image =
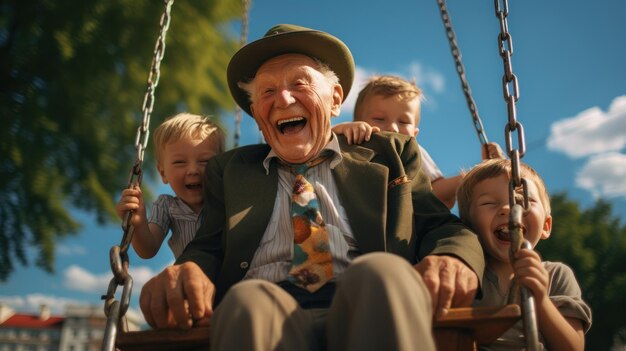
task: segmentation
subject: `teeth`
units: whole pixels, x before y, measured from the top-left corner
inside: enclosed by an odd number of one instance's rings
[[[505,234],[508,234],[509,232],[508,224],[506,225],[501,226],[497,228],[496,227],[496,231],[499,231]]]
[[[303,117],[294,117],[292,118],[286,119],[278,121],[277,124],[280,127],[282,124],[291,122],[295,122],[300,121],[304,119]]]
[[[498,239],[506,241],[510,241],[510,237],[509,232],[508,225],[502,225],[498,227],[497,227],[494,232],[495,235]]]

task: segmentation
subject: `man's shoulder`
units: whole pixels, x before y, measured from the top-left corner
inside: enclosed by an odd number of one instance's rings
[[[234,148],[223,153],[219,155],[215,156],[215,160],[220,163],[226,163],[230,162],[234,160],[246,162],[247,161],[254,161],[263,160],[268,154],[270,150],[269,145],[265,144],[252,144]]]
[[[383,132],[372,133],[372,135],[369,142],[380,143],[397,143],[404,144],[413,142],[417,142],[415,138],[411,136],[403,134],[391,132],[381,131]]]
[[[341,135],[338,135],[339,141],[342,151],[349,152],[360,147],[370,149],[375,151],[378,153],[384,153],[389,152],[402,153],[408,149],[414,149],[416,153],[418,150],[416,139],[410,136],[402,134],[390,132],[378,132],[372,134],[370,140],[358,145],[349,145],[346,140],[345,136]]]

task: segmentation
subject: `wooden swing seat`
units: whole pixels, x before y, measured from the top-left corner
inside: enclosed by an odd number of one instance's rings
[[[478,344],[488,344],[495,340],[521,318],[521,311],[518,305],[512,304],[501,307],[472,307],[451,309],[447,315],[434,321],[434,336],[438,351],[476,351]],[[164,351],[169,350],[192,351],[208,351],[210,342],[209,337],[209,327],[200,327],[187,330],[174,329],[121,332],[117,335],[116,344],[117,349],[121,351]]]

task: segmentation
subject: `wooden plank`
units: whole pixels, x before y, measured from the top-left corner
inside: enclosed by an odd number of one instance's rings
[[[521,318],[521,311],[518,305],[507,305],[502,307],[490,307],[456,308],[452,309],[443,317],[435,320],[433,332],[438,351],[475,351],[478,344],[488,344],[495,340]],[[149,330],[118,333],[116,343],[116,347],[121,351],[163,351],[170,350],[193,351],[209,351],[210,339],[209,327],[199,327],[186,330],[176,329]]]
[[[122,351],[164,351],[168,350],[187,351],[209,351],[210,339],[209,327],[198,327],[185,330],[179,329],[171,329],[149,330],[118,333],[116,343],[116,347]]]
[[[438,329],[455,329],[468,330],[473,333],[478,344],[488,344],[494,341],[507,330],[513,326],[521,317],[521,311],[519,305],[511,304],[500,307],[478,307],[456,308],[451,309],[447,315],[434,321],[434,332],[436,336]]]

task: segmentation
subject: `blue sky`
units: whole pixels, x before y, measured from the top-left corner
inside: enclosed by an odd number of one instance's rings
[[[626,2],[621,0],[591,1],[554,0],[550,1],[510,1],[508,23],[513,42],[512,68],[518,78],[520,95],[517,105],[517,117],[525,129],[527,153],[523,160],[538,170],[552,193],[564,191],[586,208],[600,196],[614,203],[614,213],[622,218],[626,216],[626,26],[623,17],[626,12]],[[425,91],[418,142],[426,148],[445,175],[454,175],[480,161],[480,147],[458,78],[435,0],[403,1],[398,0],[353,2],[330,0],[307,1],[285,0],[253,1],[250,16],[250,40],[259,38],[272,26],[279,23],[291,23],[326,31],[342,39],[351,48],[357,67],[357,76],[353,90],[335,123],[351,120],[354,98],[366,78],[374,74],[397,74],[415,80]],[[75,212],[85,226],[79,235],[57,243],[56,274],[49,275],[37,269],[19,267],[9,281],[0,285],[0,300],[19,311],[35,311],[40,303],[49,303],[55,313],[61,313],[67,303],[93,304],[102,305],[100,295],[106,292],[111,275],[108,254],[110,247],[119,243],[122,233],[118,223],[98,227],[90,214]],[[449,0],[448,6],[462,54],[467,77],[488,137],[504,146],[504,129],[507,113],[502,91],[503,63],[498,53],[497,38],[499,27],[492,1]],[[135,281],[131,307],[137,311],[139,291],[144,282],[172,261],[172,254],[165,244],[155,259],[143,260],[130,251],[131,273]],[[242,125],[241,144],[257,143],[261,138],[252,119],[245,116]],[[224,124],[233,131],[233,115],[223,115]],[[170,192],[167,187],[144,182],[145,186],[152,185],[156,192]],[[117,201],[116,194],[111,194],[111,201]],[[176,23],[172,23],[170,30],[176,31]]]

